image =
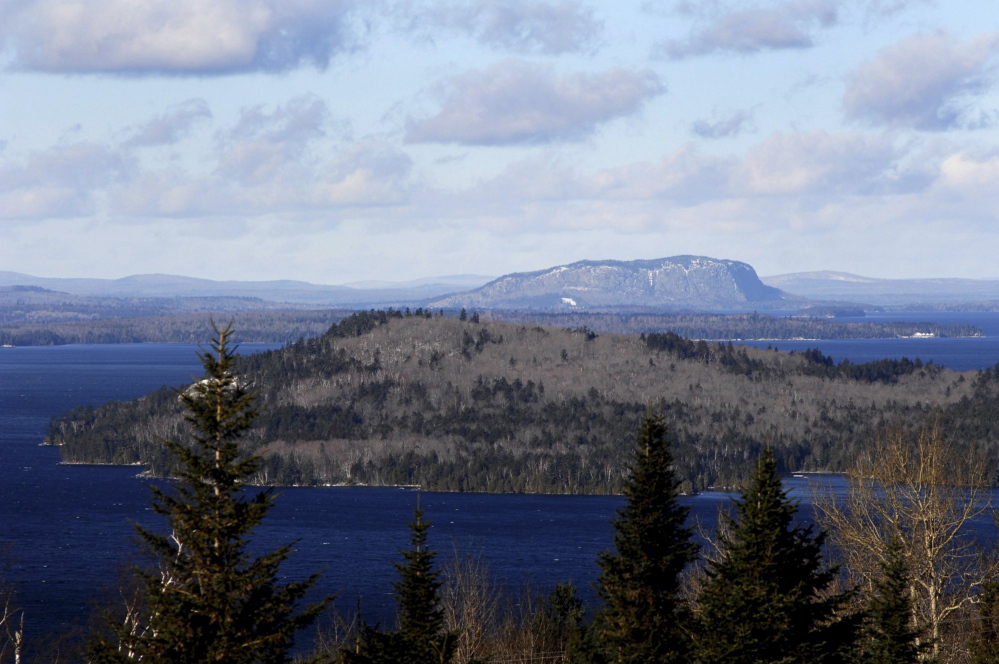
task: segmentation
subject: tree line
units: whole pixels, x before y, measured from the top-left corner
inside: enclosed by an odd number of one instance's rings
[[[40,346],[78,344],[163,343],[202,343],[211,338],[211,328],[203,312],[165,313],[158,311],[144,314],[128,310],[120,316],[95,318],[90,314],[74,316],[71,312],[66,315],[68,320],[47,320],[36,315],[22,321],[3,323],[0,306],[0,345],[27,346]],[[329,329],[331,323],[349,315],[349,311],[333,309],[314,310],[286,309],[265,309],[227,313],[239,326],[241,338],[244,342],[261,343],[292,343],[299,339],[319,336]]]
[[[669,331],[684,337],[696,339],[767,340],[818,339],[887,339],[912,336],[917,333],[930,334],[941,337],[975,337],[984,334],[977,326],[966,324],[951,325],[926,322],[871,321],[859,322],[848,322],[796,316],[780,316],[756,313],[718,314],[625,312],[619,313],[583,312],[569,313],[550,313],[527,311],[495,311],[488,314],[489,318],[516,323],[572,328],[586,326],[600,333],[645,334]]]

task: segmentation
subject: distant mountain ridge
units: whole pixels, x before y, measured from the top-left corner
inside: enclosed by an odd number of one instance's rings
[[[378,306],[414,303],[419,304],[455,291],[474,287],[486,282],[490,278],[473,275],[460,275],[431,278],[399,283],[379,282],[354,286],[320,285],[293,280],[251,281],[222,281],[164,274],[143,274],[114,279],[80,278],[45,278],[13,272],[0,271],[0,287],[26,286],[43,288],[72,295],[127,298],[224,297],[249,297],[274,302],[283,302],[324,306],[337,305]]]
[[[741,262],[702,256],[684,255],[658,259],[627,261],[605,260],[586,260],[532,272],[508,274],[472,291],[452,295],[432,302],[431,307],[453,308],[575,310],[580,309],[635,308],[658,310],[670,309],[744,309],[748,306],[786,306],[800,299],[763,283],[750,265]]]
[[[897,305],[921,303],[934,304],[956,304],[983,301],[999,300],[999,280],[985,280],[954,278],[890,279],[867,277],[844,272],[828,271],[814,271],[761,277],[763,283],[810,299],[823,300],[835,300],[876,305]]]
[[[319,308],[338,307],[358,309],[397,307],[465,308],[559,312],[576,311],[733,311],[796,310],[818,303],[828,305],[851,304],[870,308],[918,306],[999,309],[999,281],[954,278],[882,279],[835,271],[815,271],[759,277],[752,266],[738,261],[691,255],[664,258],[628,261],[612,260],[584,260],[530,272],[508,274],[495,279],[477,274],[460,274],[401,281],[361,281],[338,285],[322,285],[296,280],[244,281],[207,279],[163,274],[143,274],[114,279],[84,278],[48,278],[0,270],[0,290],[5,290],[9,298],[17,287],[26,299],[58,299],[58,294],[75,297],[118,298],[122,307],[131,299],[236,298],[248,301],[231,304],[242,310],[254,306],[250,299],[260,300],[259,308],[282,306]],[[179,302],[162,303],[167,309],[184,308]]]

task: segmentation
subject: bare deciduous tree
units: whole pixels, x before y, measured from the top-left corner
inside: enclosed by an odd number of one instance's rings
[[[0,600],[0,639],[0,662],[6,662],[8,656],[12,656],[14,664],[20,664],[23,646],[24,626],[24,611],[14,607],[12,593],[6,593]]]
[[[462,555],[455,547],[453,561],[444,569],[444,581],[440,590],[441,603],[447,631],[459,633],[458,643],[453,659],[454,664],[464,664],[484,659],[489,652],[490,642],[494,637],[499,596],[491,578],[488,564],[480,553]]]
[[[10,545],[0,546],[0,663],[11,661],[18,664],[22,661],[22,654],[24,642],[24,610],[17,607],[14,588],[7,580],[6,569],[9,564],[9,555]]]
[[[966,447],[947,446],[937,426],[925,427],[913,434],[898,425],[887,430],[858,459],[847,475],[847,496],[838,502],[831,493],[815,498],[819,517],[824,523],[849,572],[865,591],[870,589],[890,551],[893,538],[903,543],[903,554],[911,570],[910,581],[915,625],[927,625],[935,658],[940,656],[946,619],[970,602],[983,574],[979,552],[969,527],[974,519],[990,509],[984,459]]]

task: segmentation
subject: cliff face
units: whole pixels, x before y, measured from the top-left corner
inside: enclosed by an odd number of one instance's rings
[[[696,256],[677,256],[668,258],[633,261],[582,261],[535,272],[510,274],[499,278],[478,289],[437,300],[431,306],[450,308],[461,307],[523,309],[559,309],[629,307],[660,309],[720,309],[743,308],[754,303],[778,303],[788,298],[781,290],[763,284],[752,267],[741,262]]]

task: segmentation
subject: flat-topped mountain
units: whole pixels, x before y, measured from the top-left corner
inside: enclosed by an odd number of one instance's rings
[[[784,304],[798,299],[761,282],[753,268],[748,264],[736,261],[686,255],[659,259],[628,261],[602,261],[586,260],[538,271],[505,275],[475,290],[446,297],[433,302],[431,306],[447,308],[470,307],[489,309],[538,309],[557,310],[622,308],[663,309],[740,309]]]

